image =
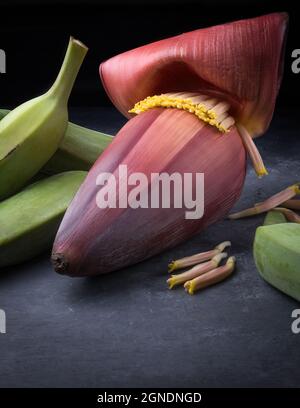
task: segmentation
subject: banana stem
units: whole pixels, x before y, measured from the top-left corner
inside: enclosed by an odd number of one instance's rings
[[[54,83],[48,92],[53,95],[66,102],[68,101],[71,91],[80,68],[87,52],[88,48],[84,44],[77,40],[72,37],[70,37],[69,43],[65,57],[59,73]]]
[[[0,120],[6,116],[10,111],[6,109],[0,109]]]

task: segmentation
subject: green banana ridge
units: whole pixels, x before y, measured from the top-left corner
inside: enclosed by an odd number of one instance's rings
[[[270,225],[283,223],[287,222],[287,221],[284,215],[280,212],[271,210],[271,211],[268,212],[264,220],[264,224],[262,225]]]
[[[0,267],[18,264],[33,258],[38,255],[51,248],[57,231],[64,214],[66,210],[86,176],[88,172],[80,171],[72,171],[55,175],[42,180],[30,185],[17,194],[5,200],[0,203]]]
[[[253,250],[255,263],[262,278],[270,284],[281,291],[299,301],[300,301],[300,271],[299,267],[300,263],[300,224],[292,223],[281,223],[271,225],[261,226],[257,228],[255,236]]]

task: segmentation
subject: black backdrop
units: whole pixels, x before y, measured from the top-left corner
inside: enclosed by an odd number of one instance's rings
[[[100,83],[98,72],[99,62],[118,53],[149,42],[202,27],[276,11],[286,11],[290,13],[290,26],[287,46],[285,74],[278,105],[288,107],[292,105],[297,106],[300,86],[300,74],[296,75],[291,72],[291,53],[294,48],[300,48],[300,14],[296,8],[296,1],[257,1],[177,0],[154,1],[114,0],[82,0],[46,1],[42,3],[32,0],[12,0],[8,1],[0,1],[0,48],[5,50],[7,57],[7,74],[0,74],[0,107],[13,107],[24,101],[41,93],[53,82],[61,63],[70,34],[85,42],[90,49],[71,97],[70,104],[74,106],[101,106],[110,104]]]

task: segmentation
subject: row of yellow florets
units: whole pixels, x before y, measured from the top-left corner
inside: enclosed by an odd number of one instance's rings
[[[150,96],[139,102],[128,112],[138,114],[146,111],[153,108],[159,107],[170,108],[174,108],[184,110],[194,114],[201,120],[215,127],[222,132],[226,132],[226,129],[217,122],[216,117],[216,113],[212,109],[208,109],[204,104],[195,104],[189,99],[174,98],[164,95],[153,95],[155,96]]]

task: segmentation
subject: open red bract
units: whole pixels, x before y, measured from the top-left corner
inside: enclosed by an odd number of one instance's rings
[[[128,110],[132,108],[136,102],[152,95],[176,91],[190,91],[218,95],[220,99],[228,100],[232,106],[232,113],[237,121],[243,125],[253,137],[258,136],[265,132],[271,120],[282,75],[283,61],[283,50],[288,17],[286,13],[274,13],[268,15],[198,30],[182,34],[174,37],[149,44],[113,57],[100,65],[100,74],[106,91],[115,105],[125,116],[130,117]]]

